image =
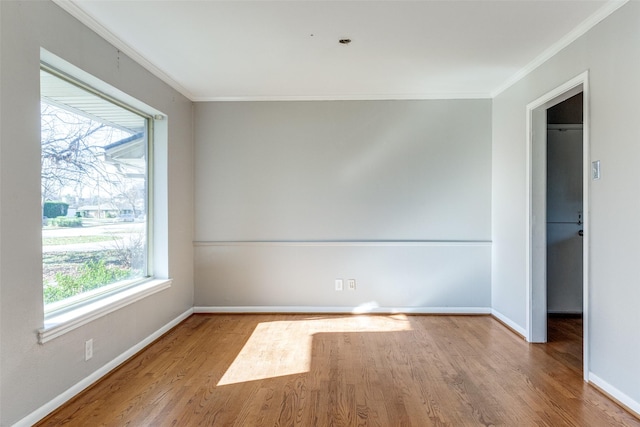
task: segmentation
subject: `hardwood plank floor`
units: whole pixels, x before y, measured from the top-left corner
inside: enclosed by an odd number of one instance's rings
[[[548,342],[543,347],[549,356],[561,362],[570,369],[577,375],[582,377],[583,373],[583,319],[580,317],[574,317],[550,316],[547,320],[547,338]]]
[[[40,426],[296,426],[640,426],[640,421],[582,381],[581,341],[567,339],[567,335],[582,333],[563,327],[550,331],[550,345],[530,345],[489,316],[410,316],[275,315],[193,315],[98,383],[43,420]]]

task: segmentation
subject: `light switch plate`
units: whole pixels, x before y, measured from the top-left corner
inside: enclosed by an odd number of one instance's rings
[[[595,180],[599,180],[601,176],[600,169],[600,161],[598,160],[592,162],[592,179]]]

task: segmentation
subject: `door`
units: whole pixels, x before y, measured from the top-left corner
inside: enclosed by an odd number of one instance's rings
[[[583,161],[583,134],[582,125],[549,125],[547,132],[547,211],[546,215],[547,247],[547,313],[552,314],[581,314],[583,310]]]

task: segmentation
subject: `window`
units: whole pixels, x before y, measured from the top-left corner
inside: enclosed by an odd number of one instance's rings
[[[83,84],[43,64],[40,72],[41,88],[41,172],[43,275],[43,292],[46,315],[59,313],[128,288],[150,277],[149,206],[150,183],[149,174],[152,122],[150,117]]]

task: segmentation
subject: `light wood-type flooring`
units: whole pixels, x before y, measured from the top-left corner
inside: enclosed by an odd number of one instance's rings
[[[639,421],[582,380],[581,320],[550,319],[550,344],[529,344],[490,316],[318,315],[273,315],[193,315],[108,376],[42,421],[40,425],[110,426],[536,426],[640,426]]]

